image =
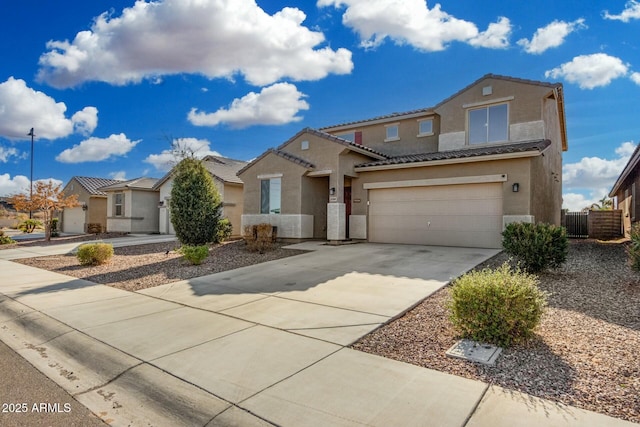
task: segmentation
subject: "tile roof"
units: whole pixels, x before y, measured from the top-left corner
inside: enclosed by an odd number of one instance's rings
[[[294,155],[290,153],[277,149],[269,149],[266,153],[272,153],[277,155],[292,162],[302,166],[306,168],[315,168],[314,164],[300,157]]]
[[[238,172],[248,164],[248,162],[217,156],[210,155],[203,158],[203,163],[210,173],[225,182],[243,184],[243,182],[237,175]]]
[[[113,184],[104,186],[99,189],[105,191],[115,190],[122,189],[152,189],[154,185],[158,180],[157,178],[140,177],[135,179],[124,181],[119,181]]]
[[[396,112],[371,118],[359,120],[337,124],[338,125],[327,126],[320,128],[321,131],[327,129],[339,128],[344,126],[345,127],[358,124],[366,124],[370,122],[380,121],[384,121],[399,118],[405,116],[421,115],[424,114],[433,113],[433,108],[422,108],[404,112]]]
[[[552,142],[548,140],[532,141],[468,148],[457,150],[423,153],[399,156],[377,161],[360,164],[355,166],[356,169],[360,168],[376,166],[397,165],[441,160],[458,159],[513,153],[519,153],[533,151],[543,152]]]
[[[312,169],[316,167],[311,163],[306,160],[287,152],[278,149],[270,148],[263,153],[245,166],[237,172],[238,175],[242,174],[245,170],[271,153],[290,161],[308,169]]]
[[[75,179],[89,194],[94,195],[98,195],[107,196],[103,191],[99,190],[102,187],[114,184],[121,182],[116,180],[110,179],[78,176],[74,176],[71,180]]]

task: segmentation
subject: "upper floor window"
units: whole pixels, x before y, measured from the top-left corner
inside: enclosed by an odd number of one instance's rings
[[[362,131],[355,131],[353,132],[352,132],[336,135],[340,138],[359,145],[362,145]]]
[[[115,193],[114,196],[114,216],[123,216],[124,198],[124,193]]]
[[[481,144],[486,143],[508,141],[508,104],[505,103],[479,108],[468,110],[469,144]]]
[[[265,179],[261,180],[261,195],[260,214],[281,214],[281,178],[272,178],[270,179]]]
[[[391,124],[385,126],[386,130],[386,135],[385,142],[400,140],[399,133],[399,124]]]
[[[418,136],[423,136],[432,135],[433,133],[433,119],[425,119],[423,120],[419,120],[418,123],[419,129]]]

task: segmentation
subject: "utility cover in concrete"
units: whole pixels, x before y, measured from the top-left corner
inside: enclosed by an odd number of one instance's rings
[[[466,339],[462,339],[455,344],[446,352],[447,356],[463,359],[488,365],[494,365],[496,360],[502,351],[502,348],[492,345],[478,342]]]

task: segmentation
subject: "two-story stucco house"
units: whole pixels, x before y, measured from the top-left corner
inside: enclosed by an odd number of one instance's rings
[[[373,242],[497,248],[501,246],[501,232],[505,224],[515,221],[542,222],[560,224],[562,152],[568,150],[562,85],[493,75],[487,75],[432,107],[318,129],[304,129],[276,149],[271,148],[237,173],[244,183],[244,225],[266,222],[278,226],[278,237],[297,239],[317,238],[338,241],[346,239],[363,239]]]

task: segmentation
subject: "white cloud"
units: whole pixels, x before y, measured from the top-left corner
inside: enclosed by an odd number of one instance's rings
[[[0,174],[0,196],[9,196],[17,193],[28,192],[30,187],[30,183],[29,178],[21,175],[17,175],[12,178],[8,173]]]
[[[94,162],[105,160],[117,156],[124,156],[134,148],[141,140],[133,141],[129,140],[123,132],[119,134],[113,134],[107,138],[102,138],[92,137],[83,141],[79,144],[75,145],[71,148],[66,149],[57,156],[56,160],[63,163],[71,163]]]
[[[640,19],[640,2],[634,0],[630,0],[625,4],[625,8],[620,14],[616,15],[609,14],[609,12],[605,10],[604,13],[604,18],[612,20],[619,20],[626,23],[633,19]]]
[[[566,37],[573,32],[587,27],[584,23],[584,18],[571,22],[567,22],[555,20],[545,27],[537,29],[530,41],[523,38],[516,43],[523,47],[527,53],[540,54],[548,49],[560,46],[564,42]]]
[[[441,10],[440,3],[429,9],[425,0],[317,0],[318,7],[333,6],[337,8],[346,6],[342,19],[344,25],[356,31],[360,37],[362,46],[366,48],[378,47],[387,37],[399,45],[408,44],[422,51],[439,51],[444,49],[448,43],[456,41],[468,43],[480,47],[503,48],[509,45],[507,38],[512,28],[507,18],[500,18],[498,22],[490,25],[485,33],[480,33],[477,27],[474,23],[456,18]]]
[[[640,72],[633,72],[630,77],[633,82],[639,85],[640,85]]]
[[[67,106],[62,102],[57,102],[52,98],[42,92],[29,88],[24,80],[9,77],[7,81],[0,84],[0,136],[11,139],[29,139],[27,134],[32,126],[35,130],[36,137],[52,140],[69,136],[76,131],[91,133],[97,125],[97,116],[98,110],[94,107],[86,107],[73,115],[71,119],[65,117]]]
[[[98,110],[94,107],[85,107],[84,109],[74,114],[71,119],[74,124],[74,128],[76,132],[86,136],[91,135],[97,126],[98,122]]]
[[[605,159],[597,157],[583,157],[578,163],[568,163],[563,166],[563,188],[568,192],[563,195],[563,206],[573,210],[579,210],[596,202],[604,196],[608,194],[619,175],[628,161],[636,146],[633,142],[624,142],[614,150],[618,158],[610,159]],[[583,194],[589,194],[588,198]]]
[[[509,38],[511,34],[512,27],[509,19],[505,17],[500,17],[498,22],[490,24],[485,32],[480,33],[475,37],[469,40],[469,42],[472,46],[498,49],[501,48],[507,48],[509,45]]]
[[[252,92],[232,102],[228,109],[222,108],[213,113],[200,112],[194,108],[188,113],[188,121],[197,126],[215,126],[219,124],[226,124],[234,128],[244,128],[255,125],[278,125],[301,121],[302,117],[297,115],[300,111],[309,109],[309,104],[302,99],[305,95],[297,90],[295,85],[287,83],[279,83],[262,89],[260,93]]]
[[[9,196],[20,193],[28,194],[30,190],[30,179],[21,175],[17,175],[12,178],[8,173],[4,174],[0,174],[0,196]],[[48,179],[42,179],[34,181],[34,183],[39,182],[47,182],[52,181],[54,185],[61,185],[63,181],[49,177]]]
[[[112,179],[120,181],[125,181],[126,179],[126,172],[124,171],[117,171],[109,174],[109,175],[111,178]]]
[[[171,149],[167,149],[158,154],[151,154],[143,161],[154,166],[157,170],[165,172],[169,171],[177,162],[182,154],[183,153],[192,154],[198,158],[202,158],[208,155],[222,156],[221,154],[215,151],[211,150],[209,141],[195,138],[177,138],[172,141],[173,146]]]
[[[602,86],[607,86],[612,80],[626,75],[629,67],[618,58],[602,53],[596,54],[576,56],[573,60],[551,70],[545,72],[546,78],[565,78],[568,82],[577,84],[583,89],[591,89]]]
[[[23,158],[26,153],[22,154],[14,147],[6,147],[0,146],[0,163],[7,163],[12,157],[19,158]]]
[[[325,36],[302,25],[307,16],[300,9],[287,7],[272,15],[267,14],[252,0],[219,1],[215,0],[164,0],[154,2],[138,1],[131,8],[125,8],[120,16],[115,17],[105,13],[96,18],[90,30],[77,33],[73,41],[50,41],[47,45],[49,50],[40,57],[39,79],[57,88],[72,87],[87,81],[101,81],[117,85],[140,82],[144,78],[154,81],[164,75],[187,73],[201,74],[211,78],[230,78],[241,73],[250,83],[261,86],[271,84],[286,77],[296,80],[318,80],[330,74],[348,74],[354,69],[350,51],[343,48],[333,50],[325,44]]]

